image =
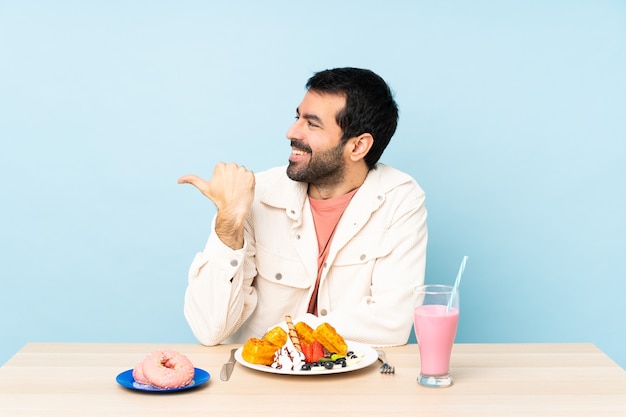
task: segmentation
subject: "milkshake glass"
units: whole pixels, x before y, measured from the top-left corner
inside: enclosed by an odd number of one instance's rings
[[[454,287],[446,285],[423,285],[416,288],[416,302],[414,308],[414,326],[419,349],[421,370],[418,379],[419,384],[428,387],[447,387],[452,385],[453,381],[449,371],[451,353],[457,329],[459,316],[459,298],[458,289],[453,298]]]

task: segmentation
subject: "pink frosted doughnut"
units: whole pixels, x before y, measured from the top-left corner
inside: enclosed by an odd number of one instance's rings
[[[168,389],[184,387],[192,381],[194,376],[194,367],[190,360],[185,356],[173,350],[164,350],[160,351],[156,351],[147,356],[142,363],[142,370],[143,374],[150,384],[158,388]]]
[[[148,385],[150,382],[145,376],[143,373],[143,362],[142,360],[133,370],[132,375],[134,380],[139,383]]]

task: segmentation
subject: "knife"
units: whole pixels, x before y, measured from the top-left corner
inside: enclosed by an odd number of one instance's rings
[[[231,351],[229,360],[225,363],[224,364],[221,370],[220,377],[221,381],[228,381],[232,373],[235,363],[235,353],[237,350],[237,348],[233,348]]]

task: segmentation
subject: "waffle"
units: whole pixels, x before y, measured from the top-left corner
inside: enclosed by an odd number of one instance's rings
[[[274,354],[280,347],[271,343],[266,340],[255,338],[251,338],[243,345],[242,354],[243,359],[250,363],[254,364],[271,365],[273,362]]]
[[[269,342],[274,345],[278,347],[282,347],[286,343],[288,335],[282,327],[276,326],[265,334],[262,339]]]
[[[321,323],[315,330],[313,334],[316,340],[319,341],[326,350],[331,353],[335,353],[341,355],[345,355],[347,352],[347,345],[345,341],[342,336],[338,334],[334,328],[328,323]]]
[[[314,330],[306,323],[301,321],[295,324],[295,329],[300,339],[301,343],[311,344],[316,341],[314,334]]]
[[[275,352],[283,346],[287,340],[287,333],[280,326],[276,326],[264,335],[262,339],[255,338],[251,338],[243,345],[242,354],[243,359],[250,363],[256,364],[271,365],[273,362]]]

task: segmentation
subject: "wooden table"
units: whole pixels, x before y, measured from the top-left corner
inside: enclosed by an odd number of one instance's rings
[[[423,388],[415,382],[420,368],[417,345],[410,345],[384,349],[390,362],[397,367],[394,376],[378,373],[378,363],[361,370],[336,375],[298,376],[268,374],[237,365],[229,382],[219,380],[219,371],[233,345],[206,347],[199,345],[32,343],[25,346],[0,369],[0,416],[242,416],[397,416],[586,416],[626,416],[626,372],[592,344],[458,344],[454,346],[451,368],[455,381],[453,387],[441,389]],[[212,376],[208,383],[194,389],[172,393],[146,393],[125,388],[115,383],[117,374],[134,366],[149,352],[163,347],[172,348],[186,354],[196,366],[209,372]]]

